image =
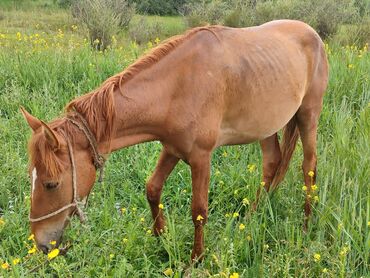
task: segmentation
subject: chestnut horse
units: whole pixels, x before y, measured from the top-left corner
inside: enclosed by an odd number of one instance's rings
[[[328,65],[322,41],[316,32],[309,26],[299,21],[280,20],[249,28],[231,28],[219,26],[202,27],[190,30],[186,34],[174,37],[163,43],[122,72],[108,79],[97,89],[70,102],[66,107],[66,115],[47,124],[22,109],[23,114],[33,132],[29,143],[30,171],[32,185],[30,217],[32,230],[39,248],[45,252],[51,248],[50,241],[55,239],[59,245],[63,231],[71,216],[76,213],[83,217],[79,202],[88,196],[96,177],[96,169],[104,165],[102,156],[116,150],[139,143],[157,140],[164,145],[157,165],[145,188],[154,221],[154,232],[157,236],[163,231],[165,224],[163,213],[159,206],[163,184],[180,159],[190,165],[192,180],[192,218],[195,228],[192,259],[201,258],[204,251],[203,228],[208,218],[208,189],[210,178],[211,153],[219,146],[260,142],[263,158],[263,180],[266,191],[276,187],[285,174],[297,140],[300,134],[304,150],[303,170],[307,193],[305,204],[305,226],[311,213],[310,198],[311,184],[316,175],[316,142],[318,121],[328,80]],[[276,132],[285,127],[281,147]]]

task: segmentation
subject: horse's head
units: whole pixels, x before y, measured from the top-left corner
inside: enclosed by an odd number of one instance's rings
[[[29,172],[31,180],[31,206],[30,213],[31,229],[39,249],[46,253],[53,247],[51,242],[56,240],[56,247],[60,244],[62,234],[64,229],[68,223],[71,216],[79,211],[75,201],[80,200],[84,200],[88,195],[95,180],[96,169],[92,160],[89,148],[89,144],[83,134],[77,134],[72,146],[69,139],[62,130],[54,125],[47,125],[42,121],[33,116],[23,109],[21,109],[24,117],[33,131],[32,137],[29,142],[29,149],[30,163]],[[71,154],[75,157],[71,159]],[[72,176],[75,172],[75,178]]]

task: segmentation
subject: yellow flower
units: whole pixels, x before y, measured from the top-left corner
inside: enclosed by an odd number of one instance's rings
[[[121,212],[122,214],[126,212],[128,210],[125,208],[121,208]]]
[[[311,186],[312,191],[316,191],[318,188],[319,187],[315,184]]]
[[[266,183],[263,181],[260,183],[261,187],[264,187]]]
[[[5,225],[5,219],[4,221],[1,217],[0,219],[0,226]]]
[[[56,241],[55,240],[51,240],[53,241],[50,241],[50,244],[54,246],[56,245]]]
[[[368,221],[367,225],[370,226],[370,221]]]
[[[239,278],[239,274],[235,272],[228,277],[232,278]]]
[[[242,202],[244,206],[245,205],[249,205],[250,203],[248,199],[249,198],[243,198]]]
[[[307,186],[304,185],[302,188],[303,191],[307,191]]]
[[[1,265],[2,269],[4,269],[5,270],[10,268],[10,265],[6,262]]]
[[[314,260],[315,262],[319,262],[321,259],[321,255],[317,253],[315,253],[314,256]]]
[[[248,236],[246,237],[247,241],[251,241],[252,239],[250,235],[246,235]]]
[[[352,64],[348,64],[348,68],[351,69],[355,68],[354,67],[354,65]]]
[[[144,217],[140,218],[140,222],[144,222],[146,220],[143,218]]]
[[[318,196],[314,196],[314,201],[317,202],[319,201],[319,197]]]
[[[127,238],[123,238],[122,242],[123,240],[123,243],[127,243],[128,241],[128,239]]]
[[[328,273],[328,269],[327,268],[323,268],[322,271],[322,273]]]
[[[265,248],[267,250],[269,247],[268,243],[267,245],[266,243],[264,246],[264,250]]]
[[[173,274],[173,270],[171,268],[167,268],[164,272],[163,270],[163,274],[166,276],[172,276]]]
[[[345,247],[347,246],[343,247],[341,251],[340,252],[340,256],[344,256],[347,255],[348,251],[349,251],[349,247]]]
[[[18,258],[12,260],[13,265],[17,265],[20,261],[20,259]]]
[[[161,202],[158,206],[159,209],[164,209],[164,206]]]
[[[216,170],[215,173],[216,176],[218,176],[222,173],[218,170]]]
[[[229,212],[228,214],[227,212],[225,215],[226,218],[229,218],[230,216]]]
[[[146,232],[149,236],[152,232],[149,228]]]
[[[241,231],[245,229],[245,225],[241,223],[239,226],[239,230],[241,230]]]
[[[225,150],[222,155],[224,156],[222,157],[227,157],[228,155],[228,154]]]
[[[34,241],[34,234],[31,234],[28,238],[28,240],[30,240]]]
[[[113,259],[115,255],[114,254],[110,254],[109,257],[111,259]]]
[[[158,44],[159,44],[160,40],[158,37],[155,39],[155,43]]]
[[[239,215],[239,213],[238,212],[234,212],[233,214],[233,218],[237,218]]]
[[[37,250],[37,248],[35,244],[31,249],[28,250],[28,254],[32,254],[36,252]]]
[[[255,171],[256,165],[252,164],[248,164],[247,166],[247,170],[251,173]]]
[[[314,176],[314,172],[312,170],[308,172],[308,176],[313,177]]]
[[[47,256],[49,260],[50,260],[58,256],[60,251],[58,250],[60,249],[54,249],[50,251]]]
[[[201,221],[205,219],[200,215],[198,215],[196,219],[197,221]]]

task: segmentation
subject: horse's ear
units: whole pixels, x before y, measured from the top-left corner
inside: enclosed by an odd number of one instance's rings
[[[54,150],[55,150],[59,149],[60,145],[60,143],[54,131],[45,123],[41,120],[40,121],[43,127],[43,132],[48,142]]]
[[[24,118],[25,118],[29,125],[32,129],[35,132],[37,129],[41,127],[41,125],[42,125],[40,120],[33,116],[28,112],[26,111],[24,107],[21,106],[20,109],[22,113]]]

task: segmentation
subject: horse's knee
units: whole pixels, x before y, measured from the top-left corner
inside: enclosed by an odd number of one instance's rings
[[[304,159],[302,165],[302,170],[307,174],[306,172],[313,170],[315,170],[317,161],[317,156],[315,152],[304,153]]]
[[[280,163],[281,163],[281,159],[280,157],[276,159],[268,162],[264,163],[263,168],[264,177],[268,180],[272,180],[274,177],[278,168]]]
[[[156,185],[152,183],[148,183],[146,187],[146,192],[147,200],[151,203],[156,202],[160,199],[161,191]]]
[[[192,219],[195,226],[202,225],[206,223],[208,218],[208,211],[205,204],[204,206],[201,205],[195,205],[197,206],[192,206]]]

